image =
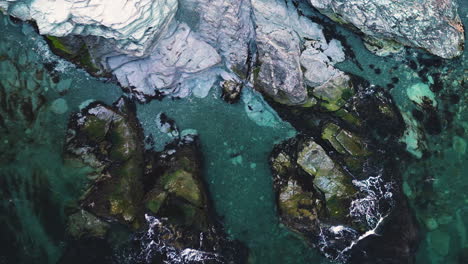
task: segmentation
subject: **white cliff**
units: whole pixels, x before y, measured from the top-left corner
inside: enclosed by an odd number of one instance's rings
[[[23,20],[31,20],[35,21],[41,34],[62,37],[74,35],[102,37],[112,42],[118,51],[136,56],[146,56],[172,19],[177,10],[178,0],[52,0],[0,0],[0,7],[4,9],[11,15]]]

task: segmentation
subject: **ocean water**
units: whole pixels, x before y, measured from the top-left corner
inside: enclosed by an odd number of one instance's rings
[[[51,54],[41,37],[28,24],[14,23],[7,17],[0,15],[0,89],[0,109],[1,113],[0,130],[0,263],[56,263],[65,247],[65,225],[64,212],[79,196],[84,186],[86,171],[70,168],[64,165],[61,158],[68,116],[91,100],[99,100],[110,104],[122,95],[121,89],[114,84],[92,78],[83,71]],[[317,251],[309,248],[298,238],[279,223],[274,202],[271,176],[267,161],[274,144],[293,136],[295,131],[290,124],[279,119],[257,94],[245,90],[240,104],[229,105],[221,100],[219,87],[214,87],[206,98],[165,99],[137,105],[137,114],[146,135],[155,138],[155,148],[160,148],[172,138],[159,132],[156,123],[157,115],[162,112],[175,121],[179,130],[194,129],[199,133],[204,159],[204,175],[216,210],[229,236],[244,242],[250,249],[250,263],[329,263]],[[416,257],[416,263],[468,263],[468,191],[468,154],[466,148],[468,125],[467,95],[468,53],[454,60],[439,62],[417,50],[411,50],[401,55],[384,58],[373,55],[364,48],[358,36],[342,28],[336,28],[347,40],[347,45],[356,55],[356,61],[346,61],[338,66],[343,70],[364,77],[374,84],[386,87],[394,76],[400,80],[390,89],[399,109],[413,119],[418,107],[408,99],[407,88],[425,81],[423,76],[436,72],[454,80],[434,94],[437,102],[439,119],[428,120],[428,125],[421,129],[425,137],[426,150],[421,159],[411,158],[402,163],[405,191],[421,227],[421,244]],[[460,1],[460,13],[466,28],[468,24],[468,2]],[[465,87],[455,80],[465,79]],[[36,109],[31,117],[30,108]],[[246,105],[253,105],[253,112]]]

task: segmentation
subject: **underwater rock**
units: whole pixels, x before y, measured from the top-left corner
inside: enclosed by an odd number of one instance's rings
[[[430,89],[428,85],[423,83],[417,83],[407,88],[406,92],[408,96],[408,98],[414,102],[418,105],[422,107],[425,107],[425,105],[429,105],[433,107],[437,107],[437,102],[434,94]]]
[[[456,1],[450,0],[428,0],[406,1],[373,0],[367,1],[328,0],[309,0],[310,3],[322,13],[336,22],[347,25],[350,25],[375,40],[368,44],[372,46],[377,41],[383,46],[389,46],[384,42],[391,43],[394,47],[393,41],[399,42],[403,45],[415,47],[424,49],[431,53],[444,58],[452,58],[462,54],[464,42],[464,29],[457,12],[457,5]]]
[[[89,166],[92,170],[89,175],[90,181],[87,189],[80,200],[79,207],[68,216],[68,231],[73,246],[84,243],[90,239],[111,247],[111,251],[116,251],[109,237],[116,229],[110,226],[118,224],[137,240],[141,247],[131,246],[136,242],[129,242],[127,256],[133,257],[142,263],[150,263],[157,259],[170,261],[174,258],[189,258],[194,263],[245,263],[247,252],[243,245],[235,241],[228,240],[212,209],[205,184],[202,178],[202,156],[197,135],[192,131],[186,131],[179,137],[178,131],[173,142],[167,145],[161,153],[143,149],[142,131],[135,114],[135,106],[127,98],[121,98],[112,107],[99,102],[93,102],[72,117],[70,121],[66,146],[66,161],[75,166]],[[159,114],[162,129],[176,126],[166,118]],[[61,262],[66,264],[77,250],[67,250]],[[153,225],[156,221],[161,224],[157,232]],[[114,258],[115,254],[107,255]]]
[[[80,209],[77,213],[71,214],[68,218],[68,228],[67,233],[75,239],[82,239],[83,237],[94,238],[98,238],[103,239],[106,235],[110,228],[109,224],[101,220],[87,211]]]
[[[174,0],[123,0],[107,1],[103,0],[93,1],[62,0],[54,1],[43,0],[19,1],[14,0],[2,5],[9,14],[22,20],[33,20],[37,24],[40,34],[61,37],[73,35],[92,36],[100,37],[109,42],[117,51],[137,56],[146,56],[167,26],[171,21],[177,10],[178,2]]]

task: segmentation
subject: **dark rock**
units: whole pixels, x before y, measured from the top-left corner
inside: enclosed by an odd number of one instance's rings
[[[72,245],[78,245],[76,250],[69,249],[64,257],[68,259],[83,247],[87,240],[105,244],[112,249],[102,261],[110,257],[115,263],[119,250],[110,240],[116,229],[108,223],[120,226],[127,230],[124,234],[132,234],[135,239],[123,242],[124,256],[136,259],[135,263],[148,263],[161,261],[190,260],[190,263],[246,263],[247,251],[239,242],[228,240],[210,203],[206,186],[202,178],[202,156],[196,135],[179,136],[160,153],[144,149],[142,131],[135,114],[135,107],[129,100],[122,98],[111,107],[96,101],[71,118],[66,146],[67,162],[76,166],[86,166],[91,168],[89,187],[82,197],[78,208],[69,212],[68,233]],[[164,116],[159,118],[167,123],[169,119]],[[159,227],[155,228],[157,222]]]
[[[227,80],[227,81],[222,82],[222,96],[221,94],[222,99],[231,104],[238,102],[240,98],[242,88],[242,84],[236,82],[231,80]]]

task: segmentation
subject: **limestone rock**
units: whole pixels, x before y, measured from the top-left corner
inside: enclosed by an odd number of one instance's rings
[[[251,59],[252,47],[254,40],[254,22],[251,15],[251,1],[239,0],[179,0],[179,12],[184,14],[180,20],[190,25],[192,29],[199,34],[200,38],[216,49],[224,59],[226,66],[237,74],[241,79],[246,78],[250,67]]]
[[[359,1],[361,0],[309,0],[311,4],[321,12],[329,17],[333,20],[343,24],[348,24],[356,28],[369,37],[383,41],[395,41],[405,45],[424,49],[431,53],[444,58],[452,58],[462,54],[464,42],[464,31],[463,26],[457,12],[457,5],[456,1],[450,0],[425,0],[403,1],[381,0]]]
[[[76,0],[43,0],[21,1],[8,1],[7,12],[12,15],[23,20],[32,20],[36,22],[41,34],[62,37],[73,35],[92,36],[101,37],[113,43],[118,51],[136,56],[143,56],[148,54],[154,44],[171,21],[177,10],[178,0],[115,0],[111,1],[103,0],[88,1]]]
[[[309,90],[321,86],[329,87],[329,83],[334,83],[343,78],[344,73],[334,68],[334,64],[344,60],[344,55],[340,42],[336,40],[327,41],[324,36],[320,25],[312,22],[305,17],[299,15],[292,5],[288,5],[282,1],[274,1],[256,0],[252,3],[256,21],[256,37],[258,52],[258,65],[254,72],[255,86],[279,103],[290,105],[310,105],[311,100],[315,100],[309,94]]]
[[[170,95],[176,97],[185,97],[191,93],[191,89],[187,86],[183,86],[183,80],[189,79],[193,75],[209,68],[221,62],[221,58],[215,49],[197,36],[186,23],[175,23],[170,27],[166,33],[160,40],[148,58],[136,59],[134,57],[122,55],[118,56],[113,56],[107,59],[107,66],[114,74],[122,86],[130,89],[140,101],[146,101],[145,97],[154,97],[158,95]],[[212,86],[204,84],[208,90]]]

